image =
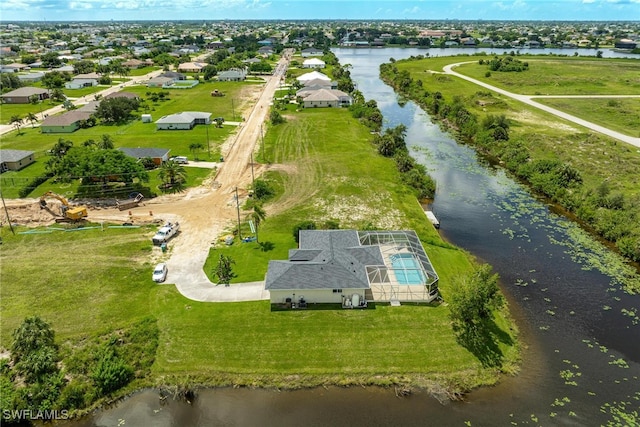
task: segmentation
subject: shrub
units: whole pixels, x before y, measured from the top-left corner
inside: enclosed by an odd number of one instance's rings
[[[114,392],[127,384],[133,377],[133,371],[130,367],[126,365],[125,361],[117,355],[115,350],[109,346],[104,349],[102,356],[92,374],[92,379],[96,388],[101,395],[105,395]]]

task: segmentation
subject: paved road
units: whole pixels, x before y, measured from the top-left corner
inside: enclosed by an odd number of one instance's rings
[[[564,119],[621,141],[640,148],[640,138],[631,137],[596,124],[534,101],[533,98],[622,98],[626,97],[635,98],[640,98],[640,95],[631,95],[627,96],[623,95],[591,95],[579,96],[575,95],[561,96],[533,96],[516,94],[453,71],[453,68],[463,64],[472,63],[476,61],[468,61],[448,65],[444,67],[444,72],[458,77],[493,91],[517,100],[526,104],[550,113]]]

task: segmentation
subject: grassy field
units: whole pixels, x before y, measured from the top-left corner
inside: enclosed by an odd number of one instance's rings
[[[28,113],[32,113],[37,116],[39,120],[42,120],[43,111],[61,104],[61,102],[54,102],[50,100],[46,100],[39,104],[12,104],[0,103],[0,124],[9,124],[12,116],[17,115],[24,119]],[[22,127],[23,129],[32,126],[26,119]]]
[[[595,99],[579,99],[541,98],[536,101],[608,128],[633,137],[640,137],[640,98],[634,99],[603,99],[599,98]]]
[[[198,303],[182,297],[173,286],[155,286],[151,281],[151,233],[150,229],[93,231],[11,236],[4,227],[1,249],[3,286],[0,290],[2,313],[2,345],[6,346],[8,334],[26,315],[37,314],[52,322],[61,340],[78,340],[114,329],[130,327],[146,315],[157,318],[161,337],[149,383],[181,383],[232,384],[289,387],[323,384],[404,384],[425,385],[432,381],[464,388],[497,381],[496,370],[483,368],[479,360],[456,342],[445,306],[380,306],[364,311],[324,310],[272,312],[268,301],[241,303]],[[273,249],[264,252],[254,243],[221,248],[236,260],[237,280],[262,280],[269,259],[285,259],[288,249],[295,247],[291,228],[301,220],[339,220],[342,227],[412,228],[417,231],[440,277],[441,292],[446,296],[454,279],[473,270],[471,259],[466,253],[441,241],[433,227],[426,220],[413,194],[401,184],[392,161],[376,155],[367,130],[350,117],[348,110],[322,109],[285,113],[288,122],[268,129],[265,154],[272,163],[281,163],[285,172],[273,172],[267,177],[278,191],[275,199],[266,206],[269,215],[260,230],[261,241],[272,242]],[[513,370],[519,350],[512,341],[497,342],[506,370]],[[504,332],[512,326],[500,313],[494,322]],[[61,310],[56,301],[63,301],[68,310]]]

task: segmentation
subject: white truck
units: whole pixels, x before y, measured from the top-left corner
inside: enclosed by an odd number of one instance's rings
[[[160,245],[163,243],[165,243],[178,233],[180,227],[178,222],[173,223],[168,222],[161,227],[153,237],[152,240],[154,245]]]

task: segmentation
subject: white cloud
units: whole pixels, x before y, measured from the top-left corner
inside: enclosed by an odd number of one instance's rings
[[[582,0],[582,3],[585,4],[590,4],[595,3],[595,0]]]
[[[420,7],[416,6],[414,6],[414,7],[410,9],[408,8],[403,10],[403,15],[408,16],[414,15],[420,13],[421,11]]]

